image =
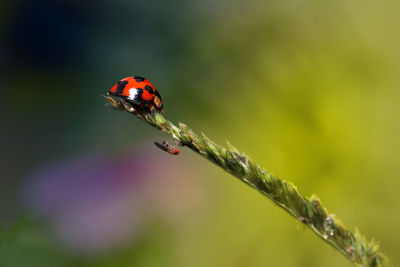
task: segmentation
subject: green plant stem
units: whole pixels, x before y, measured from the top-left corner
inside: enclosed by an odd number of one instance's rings
[[[391,266],[385,255],[378,251],[378,244],[374,240],[368,241],[359,233],[357,229],[353,232],[347,229],[341,221],[333,214],[328,214],[327,210],[323,205],[319,198],[314,195],[308,198],[300,194],[296,187],[291,183],[281,179],[269,173],[251,160],[249,157],[241,153],[228,143],[228,148],[224,148],[216,144],[203,134],[199,136],[192,131],[189,127],[182,123],[177,126],[167,120],[159,113],[149,114],[138,107],[131,104],[123,100],[117,101],[110,97],[104,96],[107,101],[113,108],[131,113],[152,126],[168,134],[186,146],[220,167],[269,198],[276,204],[285,210],[295,218],[307,226],[323,240],[336,249],[354,263],[360,266]]]

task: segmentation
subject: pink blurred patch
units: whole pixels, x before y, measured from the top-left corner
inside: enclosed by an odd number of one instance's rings
[[[131,153],[106,158],[87,156],[43,167],[31,174],[24,188],[23,197],[24,203],[48,222],[55,235],[61,242],[72,250],[80,253],[91,254],[101,253],[118,247],[128,242],[132,242],[143,232],[148,218],[155,216],[177,225],[191,217],[190,214],[196,214],[204,205],[206,197],[204,187],[200,182],[202,177],[197,170],[181,157],[172,156],[155,149],[148,148],[135,150]]]

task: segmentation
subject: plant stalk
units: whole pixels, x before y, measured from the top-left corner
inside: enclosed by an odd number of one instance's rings
[[[357,229],[353,232],[347,229],[341,221],[333,214],[329,214],[319,198],[315,194],[308,198],[300,194],[296,186],[271,174],[252,161],[248,156],[240,152],[235,148],[231,144],[227,143],[227,149],[216,144],[202,133],[200,136],[193,132],[189,127],[182,123],[177,126],[166,119],[158,112],[151,114],[137,106],[123,100],[117,101],[110,97],[104,96],[110,105],[115,109],[128,112],[161,131],[166,133],[171,136],[185,146],[212,162],[269,198],[276,204],[285,210],[296,219],[308,227],[324,241],[329,244],[337,250],[356,265],[361,266],[375,267],[380,266],[391,266],[386,256],[380,252],[378,243],[374,240],[368,241],[365,237],[361,235]]]

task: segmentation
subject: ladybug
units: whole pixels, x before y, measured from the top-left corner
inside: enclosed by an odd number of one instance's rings
[[[159,112],[163,112],[163,105],[160,94],[148,80],[142,77],[136,76],[131,76],[133,77],[128,77],[121,80],[110,89],[107,95],[116,96],[122,98],[127,101],[135,105],[139,105],[141,108],[146,108],[150,113],[155,109]]]
[[[178,155],[180,151],[179,149],[174,146],[170,144],[165,141],[164,140],[161,144],[157,142],[154,142],[155,145],[159,148],[169,153],[170,154],[174,155]]]

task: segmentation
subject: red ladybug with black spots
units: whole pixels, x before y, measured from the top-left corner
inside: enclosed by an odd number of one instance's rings
[[[121,80],[110,89],[108,95],[116,96],[122,98],[127,101],[136,105],[138,105],[142,108],[146,108],[150,113],[155,109],[159,112],[163,112],[163,105],[160,94],[158,92],[154,87],[147,79],[137,76],[132,77],[128,77]]]

